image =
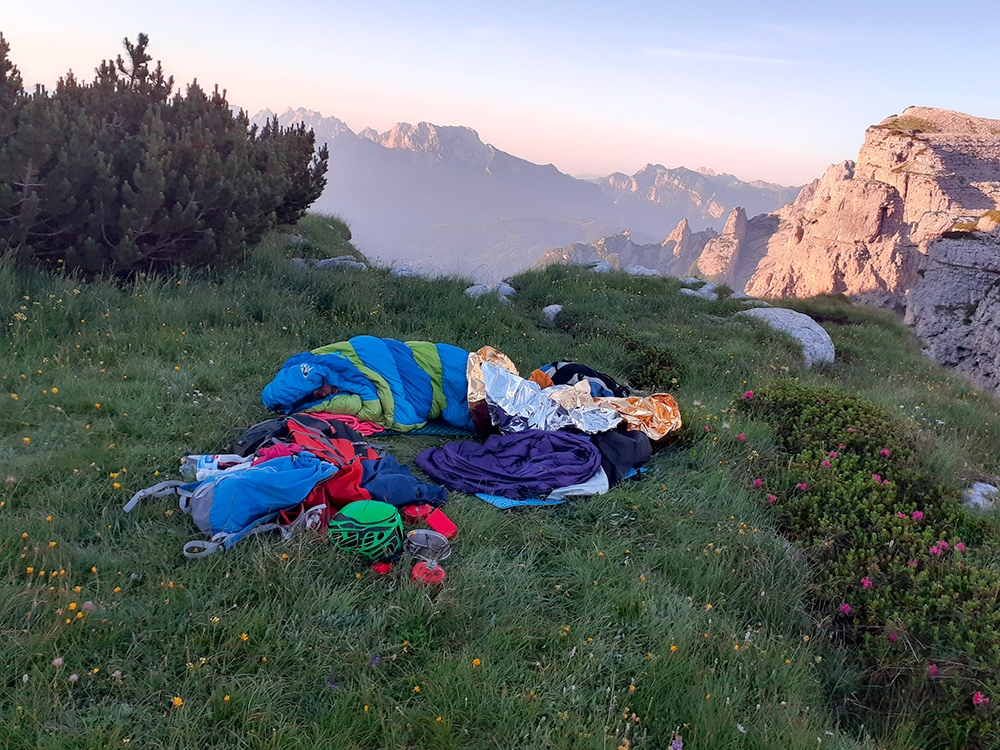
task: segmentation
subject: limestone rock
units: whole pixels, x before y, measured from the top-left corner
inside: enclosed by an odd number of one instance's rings
[[[601,260],[590,264],[591,270],[593,272],[600,273],[604,273],[612,271],[613,267],[610,262],[605,260]]]
[[[1000,490],[995,486],[982,482],[977,482],[963,492],[963,504],[970,509],[978,511],[989,511],[994,508],[996,501],[1000,500]]]
[[[978,382],[1000,394],[1000,235],[969,233],[964,235],[938,238],[929,244],[927,255],[923,257],[916,281],[907,297],[905,319],[924,342],[932,358],[967,374]]]
[[[517,295],[517,292],[515,288],[505,282],[500,282],[495,284],[493,289],[499,297],[506,299]]]
[[[640,265],[629,265],[623,269],[629,276],[646,276],[659,277],[663,275],[659,270],[647,268]]]
[[[369,271],[367,264],[357,260],[354,256],[348,255],[339,256],[337,257],[314,261],[313,268],[317,270],[354,270]]]
[[[1000,230],[1000,211],[988,211],[981,216],[977,222],[976,230],[985,233],[994,233]]]
[[[483,284],[478,284],[469,287],[464,290],[465,295],[477,300],[484,295],[489,293],[493,290],[490,286]]]
[[[742,242],[745,240],[748,222],[745,210],[738,205],[729,215],[723,230],[719,237],[708,242],[697,262],[698,271],[706,277],[727,281],[731,281],[735,258]]]
[[[751,317],[761,320],[773,329],[785,332],[798,341],[802,346],[806,367],[811,369],[814,365],[834,362],[835,350],[834,345],[828,333],[809,316],[786,308],[771,308],[757,308],[741,311],[736,315]]]
[[[420,277],[421,273],[419,270],[408,264],[403,263],[395,264],[390,271],[390,276],[397,277]]]
[[[697,297],[705,300],[712,301],[718,300],[718,295],[716,292],[716,284],[709,282],[697,289],[683,288],[677,291],[684,295]]]
[[[552,323],[557,315],[563,310],[563,306],[559,304],[554,304],[544,307],[541,312],[543,319],[547,322]]]
[[[990,120],[939,109],[912,107],[869,128],[856,163],[848,161],[831,166],[821,179],[804,188],[794,202],[769,215],[777,220],[774,230],[758,248],[745,237],[732,252],[733,259],[764,250],[744,289],[751,295],[773,297],[844,293],[857,301],[901,308],[908,291],[917,281],[917,270],[930,242],[958,225],[976,225],[981,216],[1000,207],[1000,120]],[[729,245],[703,257],[706,267],[723,270]],[[747,236],[760,217],[748,221]]]
[[[605,237],[588,244],[579,243],[561,248],[554,248],[544,253],[534,267],[543,268],[554,263],[565,263],[573,265],[588,265],[601,260],[607,261],[614,269],[639,266],[658,271],[663,275],[687,274],[707,242],[717,234],[711,229],[692,233],[686,219],[682,219],[662,243],[642,244],[634,242],[630,230],[625,230],[618,234]]]

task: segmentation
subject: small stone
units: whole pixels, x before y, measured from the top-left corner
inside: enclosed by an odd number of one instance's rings
[[[302,236],[291,234],[285,234],[283,236],[286,242],[291,245],[296,245],[296,246],[308,244],[308,240]]]
[[[291,258],[291,264],[299,268],[308,269],[312,267],[309,261],[302,258]]]
[[[554,304],[544,307],[541,312],[543,319],[547,322],[552,323],[557,315],[563,310],[563,306],[559,304]]]
[[[394,265],[390,271],[390,276],[397,277],[417,277],[421,276],[421,272],[409,264],[401,263],[400,264]]]
[[[510,285],[504,282],[499,282],[494,286],[494,290],[502,299],[518,295],[516,289]]]
[[[318,270],[358,270],[367,271],[369,266],[350,255],[337,256],[339,257],[320,260],[314,263],[314,268]]]
[[[482,296],[491,292],[492,290],[490,286],[483,284],[476,284],[465,289],[464,294],[477,300]]]
[[[963,503],[967,508],[978,511],[990,511],[994,508],[996,500],[1000,500],[1000,490],[995,486],[982,482],[977,482],[963,492]]]
[[[703,280],[693,277],[681,277],[680,282],[688,286],[695,285],[703,283]]]
[[[730,299],[739,300],[746,300],[753,299],[752,297],[743,291],[735,291],[730,295]]]
[[[597,273],[605,273],[609,272],[613,270],[613,268],[609,262],[605,260],[601,260],[591,263],[591,271]]]
[[[629,265],[624,268],[624,271],[631,276],[640,276],[659,277],[663,276],[662,272],[656,269],[652,269],[639,265]]]

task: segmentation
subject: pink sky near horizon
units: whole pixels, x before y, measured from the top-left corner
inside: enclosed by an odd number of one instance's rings
[[[273,4],[250,0],[240,3],[178,0],[169,7],[125,7],[103,0],[82,4],[58,0],[37,0],[5,10],[0,25],[27,85],[52,83],[70,68],[86,80],[100,60],[121,53],[121,39],[142,30],[151,36],[150,52],[181,85],[196,77],[207,88],[218,82],[233,104],[251,111],[304,107],[343,119],[355,132],[369,126],[383,132],[399,121],[469,126],[498,148],[537,163],[552,163],[568,174],[634,173],[648,162],[733,173],[742,179],[799,185],[818,177],[830,163],[855,158],[867,127],[913,104],[951,108],[980,116],[1000,117],[1000,104],[977,95],[990,83],[990,54],[976,52],[976,28],[952,36],[938,24],[932,2],[887,2],[887,10],[851,0],[838,7],[817,10],[781,0],[754,6],[723,0],[696,7],[670,7],[631,1],[611,10],[604,4],[556,0],[541,7],[513,1],[486,10],[446,1],[426,0],[420,7],[389,0],[378,7],[310,0],[276,13]],[[901,65],[871,51],[890,6],[909,9],[895,24],[917,45],[928,34],[937,46]]]

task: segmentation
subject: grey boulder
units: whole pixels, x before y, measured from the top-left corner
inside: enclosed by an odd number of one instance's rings
[[[401,263],[392,267],[390,271],[390,276],[397,277],[418,277],[422,275],[419,270],[408,264]]]
[[[697,289],[683,288],[679,289],[679,292],[687,296],[694,296],[709,301],[714,301],[718,300],[718,296],[716,292],[716,285],[707,281],[704,285]]]
[[[762,321],[770,327],[788,334],[801,344],[806,367],[811,368],[818,364],[826,364],[834,362],[835,352],[834,344],[828,333],[809,316],[786,308],[757,308],[741,311],[736,315],[752,317]]]
[[[541,312],[543,319],[547,322],[552,323],[557,315],[563,310],[563,306],[559,304],[554,304],[544,307]]]
[[[977,482],[963,492],[963,504],[968,508],[979,511],[988,511],[992,510],[997,500],[1000,500],[1000,490],[995,486],[982,482]]]
[[[338,257],[319,260],[313,264],[313,268],[319,270],[357,270],[368,271],[368,266],[364,263],[357,260],[354,256],[348,255],[338,256]]]
[[[629,265],[624,268],[624,271],[631,276],[642,276],[661,277],[663,273],[657,269],[652,269],[639,265]]]

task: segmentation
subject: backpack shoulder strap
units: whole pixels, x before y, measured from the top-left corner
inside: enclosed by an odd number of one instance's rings
[[[151,487],[141,490],[133,495],[129,502],[123,508],[124,512],[129,512],[137,506],[140,500],[149,497],[164,497],[173,494],[178,490],[176,489],[187,482],[173,480],[161,482]]]
[[[217,552],[227,550],[246,537],[275,530],[280,531],[284,539],[288,539],[292,532],[281,524],[274,521],[277,516],[277,512],[262,517],[246,527],[236,532],[215,534],[209,541],[193,540],[185,544],[183,550],[184,556],[189,559],[201,559]]]

